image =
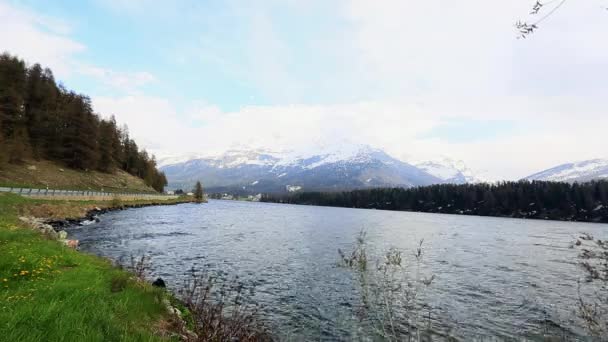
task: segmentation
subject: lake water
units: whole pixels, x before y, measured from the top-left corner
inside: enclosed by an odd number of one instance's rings
[[[607,238],[608,225],[383,211],[213,200],[203,205],[190,204],[133,209],[105,214],[99,223],[70,229],[70,237],[80,240],[82,250],[115,259],[144,254],[150,255],[153,266],[152,277],[162,276],[173,290],[178,288],[189,269],[206,267],[230,276],[236,275],[249,286],[255,287],[254,299],[265,306],[263,311],[270,327],[284,338],[295,340],[347,340],[363,334],[356,329],[356,316],[353,312],[359,300],[352,271],[338,266],[338,249],[352,250],[359,231],[365,230],[371,255],[378,254],[393,246],[411,255],[420,240],[424,239],[423,271],[434,274],[436,279],[423,296],[431,307],[433,329],[461,340],[482,339],[540,339],[543,334],[579,338],[583,333],[574,315],[577,297],[577,281],[583,275],[577,264],[577,249],[570,246],[581,232],[588,232],[599,238]]]

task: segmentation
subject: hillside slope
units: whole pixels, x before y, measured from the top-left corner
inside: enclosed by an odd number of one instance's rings
[[[77,190],[102,190],[112,192],[148,192],[153,193],[156,191],[145,184],[143,180],[124,171],[118,170],[111,174],[97,171],[87,171],[71,169],[57,163],[49,161],[40,161],[29,160],[20,164],[8,164],[3,166],[0,170],[0,186],[45,188]]]

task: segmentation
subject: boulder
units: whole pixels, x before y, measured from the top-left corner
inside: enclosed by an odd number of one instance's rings
[[[67,239],[68,233],[65,231],[63,230],[58,232],[58,239],[63,240]]]
[[[56,231],[51,227],[43,230],[44,234],[45,234],[51,239],[55,240],[59,240],[59,233]]]
[[[65,240],[65,242],[66,246],[70,248],[77,249],[79,244],[79,240]]]
[[[163,279],[159,277],[152,283],[153,286],[162,288],[166,288],[166,285]]]

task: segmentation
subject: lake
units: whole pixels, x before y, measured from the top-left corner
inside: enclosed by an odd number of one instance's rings
[[[264,306],[263,311],[270,327],[284,338],[295,340],[347,340],[366,335],[357,329],[357,316],[353,313],[359,302],[355,277],[351,270],[339,266],[338,249],[352,250],[359,231],[366,230],[370,255],[379,255],[393,246],[411,257],[420,240],[424,238],[422,272],[435,275],[435,280],[424,292],[424,301],[430,305],[432,329],[440,336],[450,336],[461,340],[482,339],[539,339],[543,334],[578,338],[584,333],[574,315],[577,301],[577,281],[583,274],[577,263],[578,250],[571,245],[582,231],[606,239],[608,225],[579,223],[399,212],[261,203],[211,200],[207,205],[190,204],[152,207],[112,212],[102,216],[99,223],[69,229],[70,237],[80,240],[82,250],[117,260],[144,254],[150,255],[152,263],[151,278],[162,277],[173,291],[180,287],[189,269],[206,267],[227,277],[238,276],[248,286],[256,289],[252,299]]]

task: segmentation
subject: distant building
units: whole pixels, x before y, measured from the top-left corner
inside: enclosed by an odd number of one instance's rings
[[[192,196],[195,194],[192,192],[188,192],[187,194],[188,196]]]
[[[165,192],[167,195],[173,195],[176,193],[173,191],[169,190]]]
[[[259,202],[261,200],[262,194],[258,194],[254,196],[253,195],[249,195],[247,198],[248,201]]]

